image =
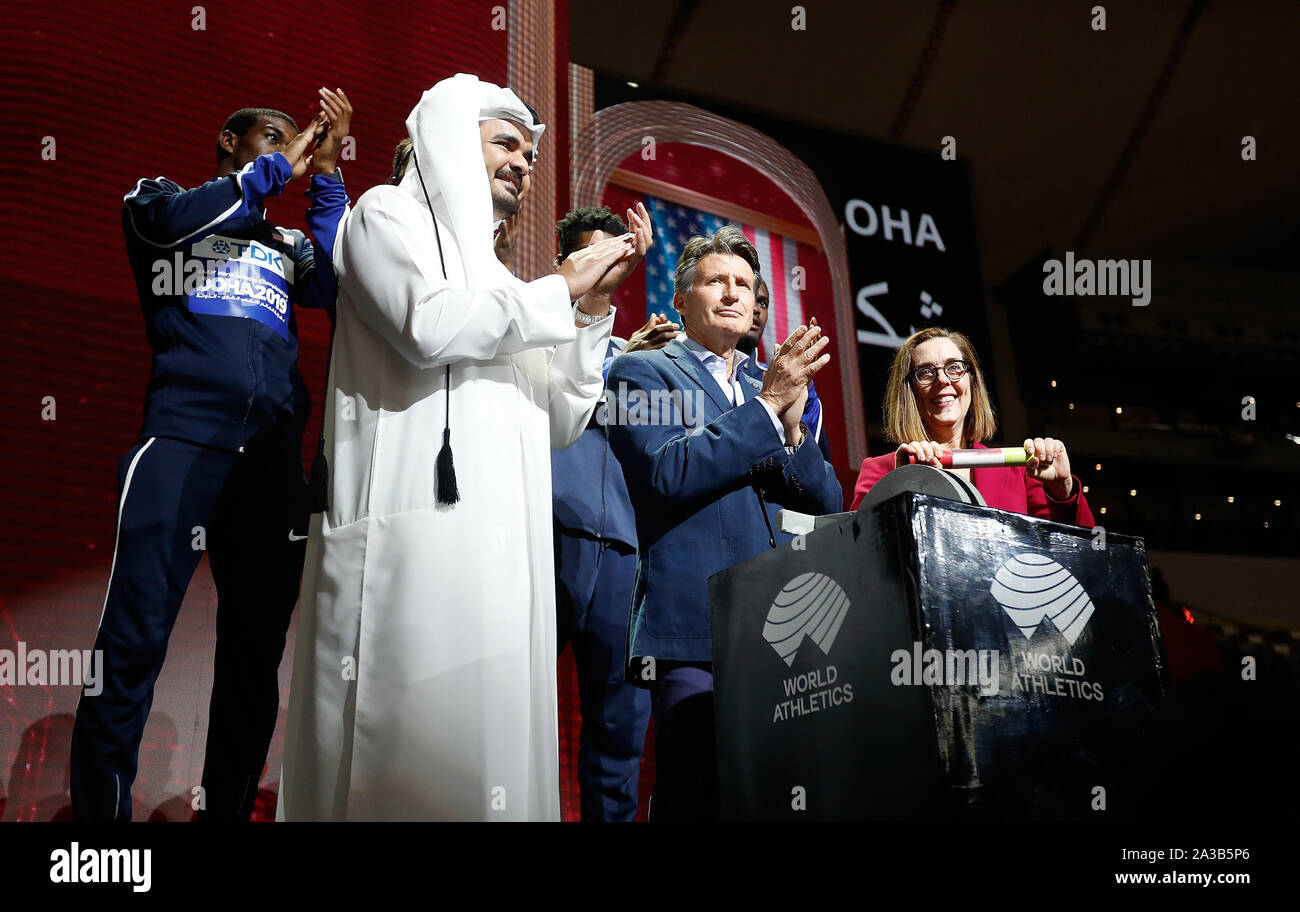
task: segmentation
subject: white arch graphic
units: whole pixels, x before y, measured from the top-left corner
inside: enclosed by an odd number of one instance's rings
[[[843,427],[847,438],[849,463],[844,469],[854,473],[866,454],[866,432],[856,345],[855,318],[843,228],[813,172],[792,153],[766,135],[750,127],[684,103],[661,101],[621,103],[595,112],[590,123],[577,134],[572,151],[571,207],[598,204],[613,171],[630,155],[641,150],[643,137],[652,135],[657,143],[679,142],[708,148],[738,159],[768,177],[798,205],[819,235],[830,269],[836,318],[844,410]]]

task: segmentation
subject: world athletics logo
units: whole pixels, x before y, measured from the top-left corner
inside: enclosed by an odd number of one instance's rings
[[[849,599],[839,584],[824,574],[809,572],[798,575],[790,580],[777,595],[770,608],[763,627],[763,637],[788,666],[792,666],[796,654],[805,637],[810,637],[824,654],[828,655],[849,607]]]
[[[1049,619],[1072,647],[1094,612],[1093,603],[1081,584],[1068,570],[1050,558],[1033,553],[1024,553],[1009,558],[998,569],[990,589],[991,594],[1028,641],[1045,618]]]

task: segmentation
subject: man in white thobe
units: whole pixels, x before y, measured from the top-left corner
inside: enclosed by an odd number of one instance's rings
[[[559,820],[555,622],[549,449],[574,443],[597,405],[613,315],[606,304],[584,313],[585,294],[616,262],[620,270],[645,252],[637,233],[601,242],[554,274],[526,284],[512,276],[493,255],[493,226],[514,213],[527,191],[541,125],[514,93],[462,74],[428,89],[406,122],[415,152],[400,185],[375,187],[362,196],[345,222],[335,252],[340,287],[326,424],[331,479],[329,510],[313,520],[303,583],[279,803],[281,820]]]

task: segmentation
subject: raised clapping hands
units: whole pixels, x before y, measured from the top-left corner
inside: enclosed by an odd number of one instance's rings
[[[498,229],[494,236],[494,251],[499,261],[513,273],[516,267],[515,261],[516,243],[520,222],[520,217],[517,213],[506,218]]]
[[[772,408],[784,426],[788,445],[797,446],[803,441],[799,425],[808,397],[808,386],[814,375],[829,363],[831,356],[829,352],[822,353],[829,343],[829,337],[823,335],[816,319],[812,318],[807,326],[799,326],[778,349],[764,376],[763,385],[759,394]]]
[[[663,313],[652,315],[650,319],[640,328],[633,333],[623,351],[625,353],[641,350],[655,350],[663,347],[670,341],[675,338],[680,331],[680,326],[676,323],[668,320]]]
[[[635,254],[636,247],[634,231],[621,236],[603,239],[583,248],[574,251],[558,268],[557,273],[565,279],[569,289],[570,300],[576,301],[591,291],[614,264]]]
[[[344,140],[349,133],[351,116],[353,112],[351,105],[342,89],[331,91],[322,87],[319,91],[322,111],[328,128],[310,158],[310,163],[317,174],[329,174],[335,171],[339,154]]]
[[[305,129],[300,132],[285,147],[282,153],[289,162],[292,168],[292,178],[302,177],[306,172],[310,162],[308,151],[319,136],[326,128],[326,114],[322,111],[315,116]]]
[[[621,283],[642,260],[653,243],[653,236],[650,218],[643,204],[638,202],[635,209],[626,209],[627,223],[633,236],[634,248],[632,255],[624,259],[615,262],[590,291],[590,294],[604,298],[610,298]]]
[[[322,87],[319,91],[322,109],[298,135],[286,145],[282,153],[292,166],[292,178],[299,178],[306,173],[309,167],[319,174],[334,173],[343,142],[349,132],[352,108],[346,96],[340,88],[336,93]]]

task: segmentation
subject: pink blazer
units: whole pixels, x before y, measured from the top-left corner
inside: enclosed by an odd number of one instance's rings
[[[1078,477],[1074,475],[1071,497],[1065,501],[1058,501],[1049,496],[1041,482],[1027,475],[1025,467],[977,467],[970,470],[971,481],[991,507],[1090,528],[1095,526],[1095,520],[1082,492],[1082,485]],[[894,468],[894,451],[884,455],[865,459],[862,464],[855,488],[852,509],[856,510],[872,486],[889,471]],[[976,443],[974,448],[987,448],[982,444]]]

